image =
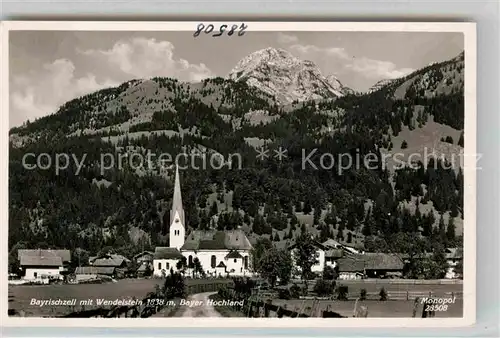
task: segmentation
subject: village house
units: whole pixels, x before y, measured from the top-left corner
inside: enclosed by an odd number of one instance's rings
[[[334,268],[337,266],[337,260],[343,257],[344,253],[342,249],[327,249],[327,251],[325,251],[325,265]]]
[[[401,278],[403,275],[404,263],[400,256],[395,254],[377,253],[365,253],[365,254],[358,256],[364,263],[364,267],[365,273],[368,278],[385,278],[394,277]]]
[[[153,273],[154,269],[153,262],[155,254],[154,252],[148,251],[143,251],[133,257],[133,261],[135,262],[137,268],[136,271],[136,275],[139,277],[143,277],[148,276]]]
[[[403,276],[404,263],[400,256],[395,254],[377,253],[363,253],[365,254],[354,255],[337,260],[339,272],[339,279],[348,280],[366,278],[388,278],[395,277],[399,278]]]
[[[105,254],[100,256],[90,257],[89,262],[90,266],[95,267],[101,267],[114,268],[114,276],[119,278],[123,278],[127,274],[129,265],[131,261],[125,257],[121,255],[117,254]]]
[[[177,267],[177,263],[183,256],[177,248],[165,247],[156,247],[155,250],[153,262],[154,269],[153,272],[154,276],[161,277],[169,274],[171,269],[174,271],[178,271]]]
[[[71,255],[69,250],[31,249],[20,249],[18,252],[18,257],[22,273],[22,278],[26,280],[35,281],[45,283],[49,283],[50,280],[62,280],[67,272],[67,268],[71,259]]]
[[[150,251],[144,251],[142,252],[137,254],[133,257],[133,261],[135,261],[138,266],[142,265],[144,263],[152,263],[154,258],[155,253]]]
[[[98,266],[85,266],[81,267],[77,267],[75,270],[75,280],[79,282],[90,280],[104,278],[102,277],[114,278],[116,274],[116,268],[111,266],[112,267]]]
[[[339,274],[338,277],[339,280],[355,280],[364,278],[364,262],[360,260],[351,258],[342,258],[337,261]]]
[[[449,279],[460,278],[461,274],[456,272],[455,269],[457,265],[461,262],[463,262],[463,251],[457,248],[447,248],[445,252],[445,257],[447,261],[448,267],[445,277],[445,278]]]
[[[153,263],[155,276],[162,276],[164,271],[167,275],[172,270],[177,272],[176,263],[181,257],[186,257],[187,267],[187,273],[192,274],[195,258],[198,258],[202,268],[206,275],[218,276],[220,275],[243,276],[250,274],[250,251],[252,246],[245,233],[240,229],[228,231],[206,230],[207,231],[195,230],[186,236],[185,221],[185,216],[182,201],[179,172],[176,166],[172,208],[170,212],[169,248],[161,247],[156,248]]]

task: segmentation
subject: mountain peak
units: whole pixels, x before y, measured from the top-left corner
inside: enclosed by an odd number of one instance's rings
[[[250,54],[239,61],[229,74],[229,78],[236,81],[245,81],[250,85],[256,87],[274,97],[279,101],[283,103],[289,103],[295,100],[302,101],[313,99],[322,99],[338,97],[344,95],[340,82],[330,82],[321,72],[315,63],[309,60],[302,60],[291,54],[289,51],[279,48],[268,47],[257,51]]]

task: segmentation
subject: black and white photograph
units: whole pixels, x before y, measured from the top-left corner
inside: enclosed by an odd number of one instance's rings
[[[308,325],[316,318],[320,326],[384,322],[394,325],[471,322],[475,313],[475,176],[480,157],[475,151],[475,24],[458,23],[346,23],[238,22],[3,22],[2,40],[6,71],[2,73],[2,110],[8,117],[8,144],[3,159],[8,162],[8,205],[1,211],[9,215],[3,238],[8,251],[2,262],[9,282],[2,297],[9,298],[5,318],[21,323],[28,318],[38,318],[37,324],[55,317],[62,326],[76,318],[98,319],[102,325],[126,325],[154,317],[156,326],[184,323],[181,318],[208,317],[219,323],[283,323],[282,319],[295,318],[286,325]]]

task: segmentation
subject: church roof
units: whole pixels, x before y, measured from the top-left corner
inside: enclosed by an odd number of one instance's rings
[[[183,210],[182,197],[181,191],[180,178],[178,168],[178,166],[176,166],[175,180],[174,185],[174,192],[171,211],[170,216],[170,222],[172,223],[174,220],[175,213],[178,212],[180,220],[180,221],[184,226],[185,224],[184,209]]]
[[[232,251],[224,258],[231,258],[229,259],[238,258],[243,258],[243,256],[241,256],[241,254],[237,251]]]
[[[249,250],[253,247],[245,234],[242,230],[238,229],[237,230],[223,231],[210,230],[206,231],[202,231],[198,230],[194,231],[187,236],[185,243],[180,250]]]
[[[180,252],[177,248],[163,247],[155,247],[154,259],[178,259],[182,258],[182,254]]]

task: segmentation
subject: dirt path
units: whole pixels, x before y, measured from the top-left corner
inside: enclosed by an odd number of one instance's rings
[[[210,295],[217,293],[215,292],[208,292],[202,293],[194,294],[188,297],[187,301],[189,302],[189,305],[183,305],[181,309],[176,316],[179,317],[221,317],[221,315],[215,310],[213,306],[207,304]]]

